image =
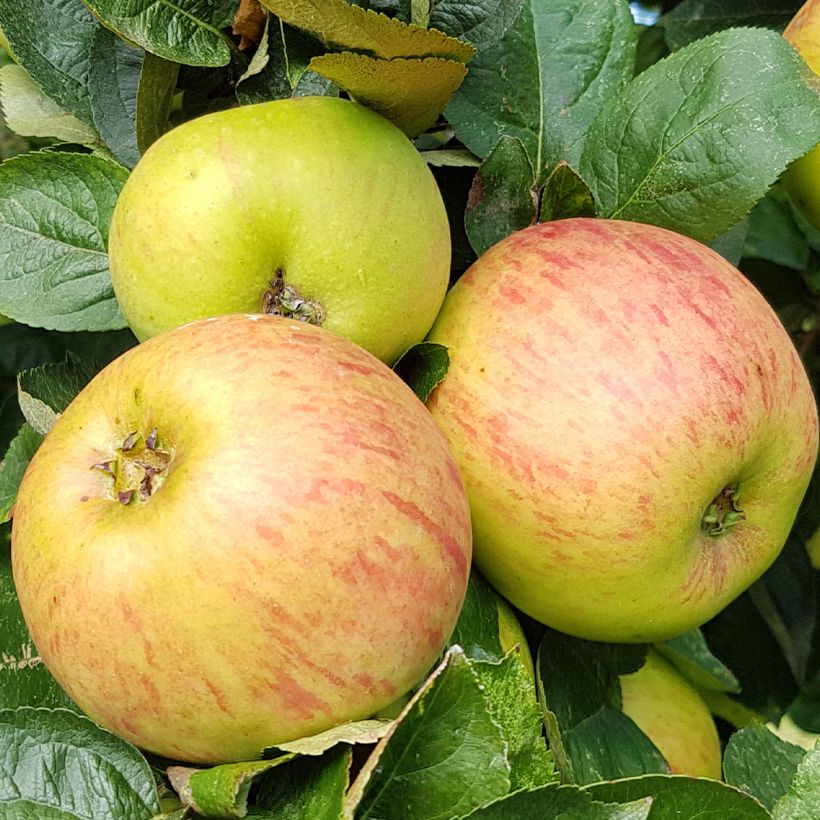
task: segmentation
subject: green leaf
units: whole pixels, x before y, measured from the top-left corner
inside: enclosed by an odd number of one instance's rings
[[[117,197],[127,177],[127,169],[93,155],[58,153],[35,153],[17,157],[0,165],[0,312],[27,324],[61,330],[106,330],[123,327],[125,323],[115,300],[108,270],[107,243],[110,220]]]
[[[28,0],[22,3],[17,0],[0,0],[0,26],[17,60],[43,91],[61,107],[89,126],[93,124],[87,88],[92,40],[99,25],[79,0]]]
[[[0,816],[19,818],[29,817],[92,818],[127,818],[131,820],[148,820],[161,809],[149,766],[135,748],[96,726],[87,718],[65,709],[24,708],[0,711],[0,746],[3,750],[3,776],[0,780]]]
[[[775,264],[801,271],[807,268],[810,255],[810,245],[808,237],[801,230],[795,220],[792,209],[782,190],[776,187],[754,207],[749,217],[749,227],[743,251],[743,256],[767,260]]]
[[[430,5],[429,26],[447,33],[451,36],[468,41],[474,45],[478,51],[486,49],[497,43],[513,23],[522,7],[525,0],[431,0]]]
[[[0,99],[6,126],[16,133],[24,136],[41,137],[51,137],[68,142],[92,146],[99,144],[99,136],[95,130],[66,112],[50,98],[46,96],[24,69],[16,64],[7,64],[0,69]]]
[[[621,703],[620,676],[638,670],[645,658],[646,646],[621,646],[576,639],[548,629],[539,648],[536,667],[539,696],[544,710],[548,738],[556,763],[566,782],[590,782],[638,773],[664,771],[668,768],[662,756],[648,738],[620,711]]]
[[[596,216],[594,199],[588,187],[580,177],[566,162],[562,161],[557,164],[550,173],[547,179],[541,195],[539,221],[548,221],[576,217],[592,217]]]
[[[562,786],[548,785],[511,794],[478,809],[465,816],[464,820],[515,820],[542,818],[546,820],[643,820],[649,817],[652,805],[650,800],[642,800],[630,806],[625,806],[601,803],[593,800],[590,794],[572,786]]]
[[[433,125],[467,74],[467,70],[463,63],[454,60],[435,57],[382,59],[348,52],[337,54],[327,54],[311,59],[310,68],[346,91],[356,100],[374,110],[393,123],[410,137],[415,136]]]
[[[436,167],[469,167],[476,168],[481,165],[481,161],[466,149],[450,148],[443,148],[434,150],[421,150],[420,154],[429,165]]]
[[[737,268],[743,255],[743,249],[749,225],[749,219],[746,217],[726,231],[722,233],[707,243],[710,248],[718,253]]]
[[[700,629],[695,629],[683,635],[660,643],[656,647],[692,684],[701,689],[723,692],[738,693],[740,689],[737,679],[724,663],[712,654]]]
[[[477,255],[481,255],[492,246],[515,231],[533,224],[537,216],[537,200],[535,172],[521,140],[510,137],[502,137],[481,165],[473,180],[465,214],[465,227],[471,245]]]
[[[286,752],[291,752],[304,755],[317,756],[321,755],[326,751],[339,744],[374,744],[387,734],[391,726],[389,721],[370,719],[341,724],[316,735],[309,736],[278,745],[276,748]]]
[[[473,56],[475,50],[471,45],[434,30],[408,25],[397,19],[338,0],[260,0],[262,5],[290,25],[308,32],[328,46],[337,49],[364,51],[375,57],[390,60],[394,58],[417,58],[434,57],[465,63]]]
[[[130,45],[107,29],[100,28],[93,42],[89,89],[95,125],[114,156],[127,167],[133,167],[141,155],[167,128],[169,114],[179,68],[178,64],[168,61]]]
[[[543,732],[544,727],[542,713],[536,698],[535,684],[531,670],[521,659],[520,650],[513,649],[499,662],[473,660],[471,664],[483,686],[490,713],[500,726],[508,748],[507,756],[510,766],[510,790],[529,789],[554,781],[557,777]]]
[[[776,801],[785,795],[805,754],[805,750],[781,739],[763,725],[747,727],[733,734],[728,741],[723,758],[724,778],[726,782],[755,797],[767,808],[771,810]]]
[[[807,753],[799,765],[787,793],[776,802],[772,810],[772,820],[815,820],[820,814],[820,747],[815,746],[813,750]]]
[[[769,815],[765,808],[753,798],[719,781],[674,775],[647,775],[645,776],[589,785],[586,789],[596,800],[615,803],[629,803],[648,797],[652,798],[652,812],[647,816],[653,820],[762,820],[767,820]]]
[[[135,124],[137,147],[142,154],[169,129],[169,120],[180,64],[166,60],[146,51],[142,64],[137,88],[136,101]]]
[[[230,39],[217,27],[224,22],[224,8],[205,0],[83,0],[89,9],[108,28],[152,53],[169,61],[194,66],[220,66],[228,63],[231,55]]]
[[[718,33],[688,46],[647,69],[601,111],[591,126],[579,170],[595,196],[600,216],[657,224],[706,242],[736,224],[765,193],[789,162],[813,147],[820,129],[820,98],[810,86],[809,70],[781,36],[762,29],[739,29]]]
[[[25,423],[12,441],[0,465],[0,522],[8,521],[15,502],[18,488],[29,462],[42,441],[43,436]]]
[[[696,40],[723,29],[744,26],[765,27],[782,31],[804,0],[757,0],[753,3],[743,0],[684,0],[660,18],[659,24],[664,30],[666,43],[671,50],[676,50]]]
[[[21,372],[18,376],[18,392],[20,405],[28,422],[37,433],[44,436],[49,432],[57,418],[74,398],[98,371],[96,365],[69,354],[65,361],[57,363],[49,363],[33,369]]]
[[[461,815],[508,792],[510,787],[510,767],[505,755],[506,748],[501,729],[491,716],[475,672],[459,647],[452,647],[443,662],[416,693],[387,736],[380,741],[349,790],[346,798],[345,817],[361,820],[394,816],[399,806],[402,817],[424,820]]]
[[[348,746],[337,746],[320,757],[299,757],[285,767],[268,772],[261,778],[255,804],[248,817],[266,817],[278,820],[338,820],[342,817],[344,796],[348,786],[352,754]]]
[[[0,709],[15,709],[22,706],[71,707],[72,703],[48,671],[31,639],[18,602],[12,576],[8,539],[9,526],[0,526]]]
[[[394,370],[401,379],[407,383],[422,402],[426,402],[433,390],[445,378],[449,365],[449,355],[446,347],[437,343],[421,342],[408,349],[393,366]]]
[[[633,75],[635,29],[627,4],[616,0],[526,0],[520,14],[499,43],[480,53],[470,64],[469,74],[444,113],[460,141],[479,157],[486,158],[502,136],[517,137],[523,144],[540,180],[547,168],[564,159],[577,166],[587,128],[603,103],[616,96]]]
[[[233,818],[243,818],[247,813],[248,796],[255,778],[281,764],[290,762],[296,755],[288,754],[272,760],[241,762],[215,766],[204,770],[180,766],[172,766],[167,769],[168,779],[185,806],[206,817]]]

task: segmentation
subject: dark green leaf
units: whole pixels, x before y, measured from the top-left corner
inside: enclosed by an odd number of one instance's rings
[[[225,5],[204,0],[84,0],[89,9],[109,28],[150,52],[169,61],[195,66],[218,66],[228,64],[231,54],[230,39],[217,27],[224,24]]]
[[[525,0],[431,0],[430,5],[429,26],[443,31],[451,36],[466,40],[474,45],[479,51],[484,50],[497,43],[512,24],[519,13]]]
[[[541,820],[644,820],[650,816],[651,800],[643,800],[629,807],[593,801],[591,795],[575,787],[550,785],[509,795],[485,806],[480,807],[465,817],[471,820]]]
[[[617,709],[610,707],[603,707],[568,731],[562,732],[562,742],[571,765],[574,782],[583,785],[602,781],[653,773],[665,773],[669,771],[669,767],[663,756],[648,737],[639,729],[631,719]]]
[[[562,161],[555,166],[547,178],[541,197],[539,221],[548,221],[576,217],[595,217],[595,204],[590,190],[581,178],[566,162]]]
[[[422,342],[415,345],[405,352],[395,364],[393,369],[411,388],[421,401],[425,402],[434,389],[445,378],[449,365],[449,355],[445,346],[429,342]]]
[[[664,35],[664,29],[657,25],[644,28],[639,34],[636,51],[635,64],[635,75],[639,74],[660,59],[668,55],[669,51],[666,45]]]
[[[662,17],[659,24],[665,32],[666,42],[670,49],[676,50],[696,40],[723,29],[742,26],[768,27],[781,32],[804,0],[756,0],[752,3],[742,0],[684,0]]]
[[[27,424],[24,424],[11,443],[0,465],[0,522],[7,521],[15,502],[18,488],[29,462],[41,443],[43,437]]]
[[[535,173],[522,142],[518,138],[502,137],[484,161],[474,177],[465,214],[465,225],[468,237],[475,252],[480,256],[490,247],[516,230],[526,227],[535,222],[537,215],[537,196],[535,186]]]
[[[444,113],[459,138],[477,157],[486,158],[502,136],[516,137],[522,141],[539,179],[547,168],[564,159],[577,166],[587,128],[603,103],[617,95],[633,74],[635,29],[627,4],[616,0],[526,0],[520,14],[499,43],[484,51],[470,63],[468,75]]]
[[[712,654],[699,628],[678,637],[657,644],[656,648],[669,660],[673,663],[684,676],[698,688],[715,691],[737,693],[740,687],[737,679],[728,667]]]
[[[88,125],[93,125],[93,121],[87,88],[92,40],[99,25],[80,0],[28,0],[22,3],[17,0],[0,0],[0,28],[7,39],[16,58],[43,91],[63,108]]]
[[[665,775],[648,775],[646,776],[590,785],[586,789],[596,800],[617,803],[628,803],[647,797],[652,797],[651,820],[734,820],[767,820],[769,815],[765,808],[753,798],[729,786],[714,780]]]
[[[726,747],[723,760],[724,777],[726,782],[755,797],[770,810],[776,801],[786,794],[799,765],[805,754],[805,750],[779,738],[764,725],[745,727],[731,736]]]
[[[125,324],[115,300],[108,270],[107,243],[110,219],[118,194],[127,177],[127,171],[114,163],[92,155],[55,153],[21,155],[0,165],[0,312],[27,324],[61,330],[106,330],[121,327]]]
[[[144,52],[130,45],[107,29],[99,27],[93,38],[91,50],[91,62],[88,80],[89,96],[94,124],[112,154],[127,167],[134,167],[140,154],[137,144],[135,124],[137,87],[142,66]]]
[[[15,709],[22,706],[71,707],[71,702],[45,667],[31,639],[20,609],[12,577],[8,540],[9,526],[4,524],[0,528],[0,709]],[[2,804],[0,802],[0,816],[4,816]]]
[[[809,262],[810,246],[808,237],[801,231],[796,222],[790,205],[782,191],[776,188],[756,205],[749,217],[749,228],[743,251],[744,256],[762,259],[800,271],[805,270]]]
[[[143,153],[168,130],[171,111],[180,65],[146,52],[142,63],[136,95],[136,138],[138,150]]]
[[[521,658],[520,650],[512,649],[500,662],[482,661],[472,661],[472,666],[484,688],[486,698],[491,714],[501,727],[504,738],[508,745],[507,757],[510,765],[510,790],[529,789],[554,781],[557,777],[545,740],[543,718],[536,696],[535,682],[531,670]]]
[[[0,815],[11,818],[119,818],[147,820],[161,810],[150,767],[135,748],[95,726],[91,720],[65,709],[24,708],[0,711],[0,747],[3,751],[3,777],[0,781]]]
[[[347,789],[351,759],[350,747],[338,746],[319,757],[299,757],[285,767],[271,771],[260,778],[260,786],[256,796],[255,807],[248,816],[271,817],[281,820],[338,820],[342,815],[344,796]]]
[[[82,360],[70,354],[64,362],[46,364],[34,369],[21,372],[18,377],[18,388],[20,405],[29,424],[41,435],[47,435],[59,415],[63,412],[70,402],[91,379],[97,371],[96,365]]]
[[[708,243],[708,246],[722,256],[734,266],[738,266],[742,257],[744,245],[748,231],[749,226],[749,222],[748,218],[744,218],[730,229],[717,236]]]
[[[347,796],[346,817],[367,818],[412,818],[419,820],[458,816],[507,793],[510,787],[510,768],[505,756],[506,746],[500,727],[491,716],[475,673],[459,647],[453,647],[435,672],[415,695],[390,734],[379,743],[354,782]]]
[[[580,168],[596,199],[601,216],[653,223],[707,242],[732,226],[761,198],[785,167],[815,144],[820,128],[820,99],[810,83],[809,69],[780,35],[761,29],[739,29],[722,32],[693,43],[643,72],[618,97],[606,105],[590,127]]]
[[[816,820],[820,815],[820,748],[816,748],[807,753],[799,765],[788,791],[774,806],[772,812],[772,820]]]

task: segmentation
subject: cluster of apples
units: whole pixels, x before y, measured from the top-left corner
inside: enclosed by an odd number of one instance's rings
[[[15,506],[12,549],[15,581],[28,626],[46,664],[76,703],[101,724],[149,751],[197,763],[255,758],[266,747],[369,716],[413,688],[445,646],[462,606],[472,559],[512,604],[549,626],[589,640],[657,642],[704,623],[761,575],[781,549],[815,464],[818,423],[812,391],[790,339],[763,298],[730,263],[692,240],[651,226],[589,218],[540,224],[512,235],[487,252],[448,291],[450,252],[447,218],[435,180],[410,142],[392,125],[350,101],[303,97],[203,116],[170,132],[145,154],[120,195],[111,229],[111,275],[124,314],[142,342],[99,373],[62,415],[30,464]],[[425,407],[387,365],[425,336],[449,349],[450,370]]]

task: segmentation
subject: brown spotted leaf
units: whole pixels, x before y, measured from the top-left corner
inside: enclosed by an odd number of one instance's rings
[[[267,19],[267,13],[258,0],[240,0],[239,7],[232,21],[232,33],[241,37],[239,46],[240,50],[247,50],[261,42]]]
[[[328,54],[313,58],[309,67],[342,88],[358,101],[376,111],[399,127],[407,136],[415,136],[433,125],[466,75],[466,68],[462,63],[442,58],[406,59],[380,59],[350,52]]]
[[[262,4],[288,24],[308,32],[330,47],[370,52],[373,56],[388,59],[399,57],[436,57],[467,63],[476,50],[468,43],[449,36],[440,31],[407,24],[379,13],[346,3],[345,0],[261,0]]]

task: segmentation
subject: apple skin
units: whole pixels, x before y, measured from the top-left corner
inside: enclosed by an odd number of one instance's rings
[[[620,677],[622,696],[622,709],[652,741],[666,759],[673,774],[720,779],[722,754],[718,733],[710,710],[698,692],[676,669],[655,650],[650,649],[644,665],[637,672]]]
[[[140,747],[173,759],[209,763],[257,758],[265,747],[373,714],[414,685],[433,664],[453,630],[466,590],[471,554],[470,510],[449,446],[420,401],[384,364],[340,336],[293,320],[257,315],[219,317],[172,330],[125,353],[97,375],[60,417],[31,462],[20,487],[13,518],[11,565],[24,617],[45,664],[75,702],[96,722]],[[164,480],[146,501],[118,502],[111,476],[93,465],[111,460],[133,430],[147,435],[156,427],[160,448],[173,454]]]
[[[505,598],[525,613],[558,630],[589,640],[656,643],[706,622],[758,578],[782,549],[815,463],[818,439],[816,403],[800,360],[782,324],[757,290],[731,265],[702,244],[659,227],[601,219],[569,219],[526,228],[499,242],[478,260],[451,289],[429,338],[448,347],[451,361],[448,373],[427,404],[453,447],[470,498],[476,565]],[[702,518],[715,498],[735,483],[746,518],[715,537],[701,529]]]
[[[793,201],[810,222],[816,227],[820,229],[820,144],[801,158],[792,163],[782,177],[783,183]],[[796,13],[785,29],[783,35],[792,45],[816,74],[820,74],[820,0],[807,0]]]
[[[389,364],[423,338],[435,319],[449,283],[450,233],[442,198],[430,170],[406,136],[384,118],[352,102],[331,97],[300,97],[235,108],[206,115],[177,127],[155,142],[137,164],[118,198],[112,220],[109,244],[110,269],[116,297],[133,332],[141,340],[194,319],[234,312],[267,312],[264,295],[280,270],[284,283],[322,306],[325,327],[356,342]]]

